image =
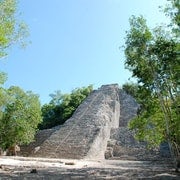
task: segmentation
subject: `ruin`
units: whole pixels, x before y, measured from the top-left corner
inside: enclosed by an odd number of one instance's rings
[[[145,142],[139,142],[134,139],[134,133],[128,129],[127,125],[132,118],[136,116],[139,105],[137,103],[134,98],[133,98],[125,92],[116,84],[109,85],[103,85],[98,89],[93,91],[83,102],[77,109],[71,118],[66,121],[62,126],[58,126],[52,129],[44,130],[39,132],[36,137],[36,141],[27,146],[21,147],[21,156],[41,157],[70,159],[117,159],[140,160],[151,160],[159,158],[163,158],[163,156],[159,150],[153,151],[147,151]]]

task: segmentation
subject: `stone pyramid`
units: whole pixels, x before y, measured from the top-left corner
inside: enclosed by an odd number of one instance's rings
[[[57,158],[87,159],[117,159],[140,160],[152,160],[161,157],[160,150],[150,151],[146,149],[146,143],[142,142],[137,142],[134,138],[134,133],[127,128],[128,122],[137,115],[137,110],[139,106],[135,100],[129,95],[119,88],[118,84],[112,84],[110,85],[103,85],[98,90],[94,90],[77,109],[71,118],[66,121],[63,126],[58,126],[52,129],[40,131],[36,137],[36,141],[27,146],[23,146],[21,149],[21,155],[26,156],[38,157]]]

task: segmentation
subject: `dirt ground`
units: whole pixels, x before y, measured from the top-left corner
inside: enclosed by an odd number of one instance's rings
[[[84,160],[62,159],[33,158],[17,157],[12,157],[2,156],[0,159],[0,180],[7,180],[11,179],[16,180],[27,180],[31,179],[32,180],[36,179],[41,180],[59,180],[63,179],[67,180],[72,179],[107,179],[120,179],[124,180],[129,179],[160,179],[167,180],[176,179],[180,179],[180,173],[175,172],[173,168],[172,163],[168,162],[153,161],[136,161],[114,160]]]

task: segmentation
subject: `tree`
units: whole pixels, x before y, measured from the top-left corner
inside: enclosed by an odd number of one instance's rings
[[[179,19],[179,6],[178,1],[172,0],[170,5],[165,11],[171,18],[171,24],[167,28],[159,26],[152,30],[147,26],[146,21],[142,16],[138,17],[133,16],[130,19],[130,30],[127,32],[125,46],[125,54],[126,58],[125,63],[126,68],[132,72],[132,77],[136,77],[139,85],[138,89],[139,99],[143,109],[140,115],[131,122],[130,123],[130,127],[136,130],[136,135],[139,139],[148,141],[150,145],[155,146],[166,140],[169,143],[172,150],[171,152],[173,156],[178,157],[180,150],[180,133],[179,129],[180,125],[179,116],[180,99],[179,92],[179,78],[180,61],[179,57],[180,47],[179,39],[177,37],[178,32],[176,28],[180,26]]]
[[[166,5],[166,7],[165,8],[161,7],[163,10],[166,16],[170,18],[171,20],[170,24],[168,25],[171,27],[172,33],[176,36],[174,37],[179,38],[180,36],[180,30],[179,32],[180,24],[180,5],[179,0],[168,0],[170,3]]]
[[[40,123],[42,119],[41,114],[41,107],[39,101],[38,96],[29,91],[30,92],[25,92],[20,88],[16,86],[13,86],[8,89],[5,89],[1,87],[0,96],[4,97],[3,100],[0,105],[0,147],[5,150],[6,149],[11,146],[17,144],[21,145],[22,144],[30,143],[34,138],[34,136],[36,132],[38,124]]]
[[[128,83],[123,84],[122,89],[128,94],[129,94],[135,98],[136,98],[137,101],[138,97],[138,87],[139,87],[137,83],[130,82],[126,82]]]
[[[8,98],[6,92],[6,91],[2,86],[6,80],[7,77],[5,73],[0,73],[0,122],[3,116],[3,110],[6,104],[7,104]]]
[[[17,19],[17,1],[15,0],[0,0],[0,58],[1,58],[7,55],[7,50],[13,45],[18,43],[19,44],[22,46],[24,46],[26,44],[24,40],[24,38],[28,36],[28,33],[26,24]]]
[[[38,96],[29,91],[30,92],[24,92],[20,87],[13,86],[8,89],[3,88],[2,84],[3,85],[7,78],[6,74],[0,71],[0,147],[5,150],[7,148],[16,144],[22,144],[31,142],[33,140],[38,124],[42,121],[41,113],[41,109],[39,101]],[[23,47],[27,44],[24,40],[28,35],[27,26],[22,22],[18,19],[17,2],[16,0],[0,0],[0,59],[8,54],[8,49],[14,45],[19,43]]]
[[[25,39],[28,35],[27,27],[26,24],[21,21],[16,17],[18,17],[17,10],[17,1],[15,0],[0,0],[0,58],[6,57],[8,53],[7,52],[9,48],[15,44],[20,44],[23,48],[26,44]],[[1,85],[7,80],[7,76],[4,72],[0,72],[0,85]],[[3,96],[0,100],[0,104],[1,106],[4,102],[4,98]],[[0,93],[2,93],[3,90],[4,92],[4,88],[2,91],[2,88]]]
[[[67,119],[71,117],[74,112],[77,108],[87,96],[91,93],[93,89],[92,85],[91,85],[87,87],[78,88],[74,89],[70,94],[62,94],[61,91],[56,91],[55,94],[50,94],[50,95],[52,99],[49,104],[47,104],[43,105],[42,109],[43,121],[39,126],[40,129],[45,129],[53,127],[59,125],[63,124]]]

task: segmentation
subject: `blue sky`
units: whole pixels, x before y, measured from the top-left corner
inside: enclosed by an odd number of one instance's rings
[[[50,102],[49,94],[61,89],[62,93],[69,93],[73,88],[87,86],[91,84],[96,88],[104,84],[118,83],[120,86],[129,80],[130,74],[124,67],[124,52],[118,48],[124,44],[125,33],[129,28],[129,24],[128,20],[131,15],[143,15],[147,20],[148,26],[153,27],[159,23],[167,21],[163,13],[159,12],[158,6],[166,3],[166,0],[28,0],[20,0],[19,7],[19,11],[22,12],[21,18],[26,22],[29,27],[30,39],[32,43],[28,45],[26,49],[12,48],[9,52],[9,57],[0,61],[1,71],[8,72],[8,80],[5,85],[7,87],[14,85],[19,86],[26,91],[31,90],[35,93],[39,94],[42,104]]]

